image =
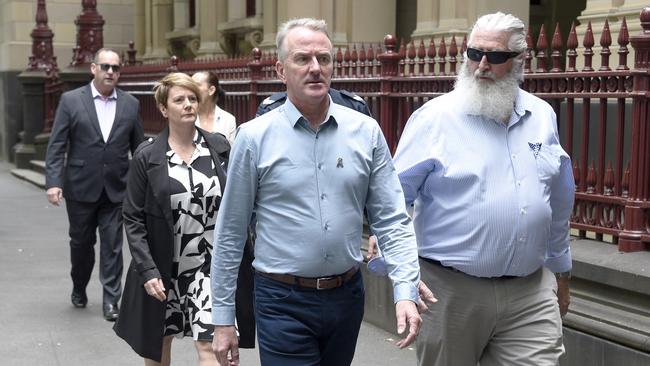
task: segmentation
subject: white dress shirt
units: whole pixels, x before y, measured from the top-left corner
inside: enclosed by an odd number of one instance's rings
[[[115,89],[113,89],[112,94],[105,98],[96,88],[93,81],[91,84],[91,89],[96,112],[104,142],[107,142],[115,119],[117,100],[117,94]]]

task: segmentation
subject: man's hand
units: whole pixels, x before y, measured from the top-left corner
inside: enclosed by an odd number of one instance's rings
[[[162,280],[158,278],[155,278],[148,281],[143,285],[148,295],[153,297],[162,302],[166,299],[165,289]]]
[[[570,300],[569,278],[565,277],[557,279],[558,290],[557,291],[558,302],[561,316],[564,317],[568,311]]]
[[[212,348],[220,366],[234,366],[239,365],[239,357],[238,338],[237,338],[235,326],[231,325],[215,325],[214,334],[212,344]]]
[[[62,189],[59,187],[52,187],[48,189],[46,193],[48,201],[52,204],[56,206],[59,206],[62,201]]]
[[[400,348],[404,348],[410,345],[415,339],[419,332],[422,320],[419,314],[415,303],[409,300],[401,300],[396,303],[397,330],[400,335],[405,331],[407,323],[409,327],[408,333],[404,339],[400,340],[396,345]]]
[[[428,307],[427,303],[432,305],[438,301],[435,297],[433,293],[426,285],[422,280],[418,284],[418,288],[419,300],[417,306],[418,312],[421,314],[428,311]]]
[[[365,258],[368,260],[372,259],[373,257],[377,255],[377,249],[376,251],[377,245],[377,239],[375,235],[371,235],[368,239],[367,257]]]

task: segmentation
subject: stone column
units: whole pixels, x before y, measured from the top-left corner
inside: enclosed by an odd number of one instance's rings
[[[173,3],[173,21],[174,25],[173,29],[174,31],[183,30],[189,27],[189,0],[175,0]]]
[[[146,6],[147,2],[140,0],[134,2],[134,35],[133,40],[136,51],[136,57],[139,61],[146,52],[146,39],[147,31]],[[122,60],[123,62],[126,60]]]
[[[416,28],[412,34],[411,37],[415,39],[428,38],[432,36],[434,30],[438,28],[438,21],[440,16],[439,11],[440,4],[439,0],[417,0],[417,19]]]
[[[324,15],[324,19],[328,22],[328,26],[332,42],[334,46],[345,45],[349,42],[349,31],[348,26],[350,23],[350,17],[355,16],[351,12],[350,0],[335,0],[328,2],[329,7]]]
[[[394,11],[387,9],[396,9],[396,0],[348,0],[350,11],[344,8],[340,9],[335,9],[337,18],[343,12],[350,15],[345,19],[346,23],[344,29],[337,29],[347,34],[347,42],[359,42],[370,41],[381,42],[387,34],[394,34],[396,27],[396,19]],[[357,19],[365,19],[365,21],[354,21]]]
[[[278,25],[278,0],[265,0],[262,5],[263,25],[263,39],[261,43],[259,48],[264,51],[271,50],[275,50],[275,40],[277,32]]]
[[[165,34],[173,29],[173,8],[172,0],[146,0],[150,5],[149,9],[145,9],[147,18],[147,51],[142,58],[144,62],[151,62],[167,60],[169,56],[168,50],[168,46]]]
[[[198,23],[200,42],[200,47],[197,52],[198,54],[198,59],[207,58],[212,56],[225,54],[220,43],[222,37],[218,29],[218,25],[226,20],[226,15],[225,0],[220,0],[216,1],[210,0],[198,0]]]
[[[516,16],[526,23],[528,23],[528,17],[530,9],[529,2],[525,1],[487,0],[480,1],[466,0],[447,1],[433,0],[418,0],[418,14],[416,30],[412,34],[412,39],[423,39],[427,40],[432,37],[438,42],[444,36],[448,45],[451,36],[456,36],[457,42],[461,41],[462,37],[466,35],[477,18],[485,14],[492,13],[499,11],[512,14]]]

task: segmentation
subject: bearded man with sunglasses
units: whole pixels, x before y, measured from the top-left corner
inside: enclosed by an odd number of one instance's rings
[[[100,239],[100,280],[103,286],[103,315],[107,321],[116,321],[118,313],[118,302],[121,296],[121,279],[123,268],[122,250],[123,236],[122,201],[125,193],[129,156],[144,139],[139,103],[137,99],[116,87],[120,74],[120,58],[116,51],[103,48],[96,53],[90,69],[94,77],[89,84],[63,94],[57,109],[46,155],[46,184],[48,201],[58,207],[65,197],[69,224],[72,288],[71,301],[74,308],[85,308],[88,301],[86,290],[95,262],[94,246],[98,227]]]
[[[569,302],[569,273],[572,264],[569,243],[569,221],[574,199],[574,183],[570,159],[559,143],[555,112],[546,102],[520,89],[526,35],[523,22],[512,15],[497,13],[479,17],[469,36],[467,53],[452,92],[429,101],[411,116],[401,137],[394,161],[408,205],[414,204],[413,220],[417,238],[422,280],[431,286],[439,301],[423,317],[422,329],[416,342],[419,365],[489,366],[494,365],[556,365],[563,351],[561,317],[566,313]]]

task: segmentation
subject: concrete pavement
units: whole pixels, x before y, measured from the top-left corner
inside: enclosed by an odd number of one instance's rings
[[[93,276],[87,290],[89,301],[88,308],[75,310],[70,303],[69,297],[71,289],[67,227],[65,208],[51,206],[47,201],[43,190],[10,174],[11,165],[5,162],[0,163],[0,365],[20,366],[25,365],[89,366],[96,365],[141,365],[142,361],[128,345],[113,333],[111,324],[102,318],[101,289],[97,275],[98,258]],[[415,348],[400,350],[395,347],[395,336],[364,322],[361,331],[353,366],[415,365]],[[196,365],[196,353],[190,339],[174,340],[172,352],[172,365]],[[257,350],[242,350],[241,365],[260,365]],[[125,269],[130,260],[125,239]]]

